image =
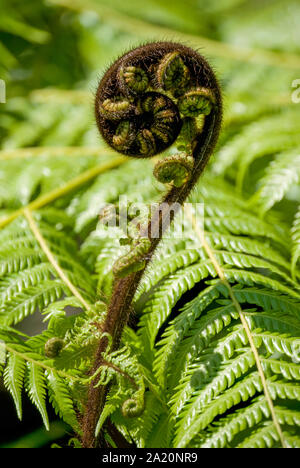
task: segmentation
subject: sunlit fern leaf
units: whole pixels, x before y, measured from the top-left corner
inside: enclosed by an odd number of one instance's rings
[[[52,266],[46,263],[40,263],[32,267],[21,271],[17,273],[13,273],[7,278],[3,278],[0,283],[0,288],[1,302],[5,303],[13,298],[17,293],[22,291],[24,288],[28,288],[31,286],[36,286],[44,280],[49,280],[54,273]]]
[[[145,425],[143,423],[141,435],[143,441],[143,445],[145,448],[150,447],[162,447],[167,446],[171,443],[169,439],[170,435],[167,430],[163,432],[158,431],[158,426],[159,422],[165,421],[165,418],[168,418],[168,414],[166,411],[153,395],[151,393],[146,395],[145,412],[143,416],[143,421],[145,421]],[[162,439],[158,441],[156,446],[153,438],[159,434],[163,435]]]
[[[300,207],[299,207],[294,219],[292,230],[291,230],[293,246],[292,247],[292,260],[291,264],[292,274],[294,278],[297,274],[297,264],[300,257]]]
[[[99,176],[92,186],[84,193],[76,210],[77,214],[76,224],[76,228],[79,232],[92,221],[97,223],[101,210],[108,204],[116,204],[117,210],[122,202],[124,204],[127,199],[131,202],[141,202],[144,200],[149,200],[153,201],[153,195],[157,193],[153,180],[150,176],[152,167],[147,161],[129,161],[122,167],[110,173]],[[149,178],[140,178],[140,170],[145,174],[149,173]],[[118,198],[123,195],[123,202]]]
[[[71,393],[66,382],[63,379],[53,372],[52,372],[47,375],[48,384],[47,386],[49,393],[49,400],[53,406],[56,412],[65,422],[71,426],[73,430],[78,431],[79,428],[77,420]]]
[[[184,374],[176,388],[176,392],[172,398],[171,402],[173,410],[176,416],[184,409],[186,401],[188,401],[201,389],[201,404],[199,400],[198,410],[204,411],[207,405],[215,399],[242,377],[247,375],[249,371],[255,366],[254,356],[249,348],[245,348],[244,352],[238,354],[230,360],[225,360],[217,367],[209,369],[202,362],[201,358],[187,364],[185,370]]]
[[[107,401],[104,409],[98,421],[95,432],[98,436],[104,424],[108,417],[110,417],[112,413],[113,413],[120,408],[121,404],[126,396],[122,395],[122,393],[117,389],[113,387],[110,391],[107,397]]]
[[[244,287],[236,285],[233,289],[235,296],[240,303],[246,303],[255,304],[262,307],[267,310],[271,309],[287,313],[290,313],[295,316],[299,315],[299,309],[298,300],[288,295],[278,293],[275,289],[251,288]],[[222,287],[222,292],[227,296],[226,288]]]
[[[279,437],[275,427],[273,423],[268,422],[257,426],[251,435],[238,445],[239,448],[271,448],[275,446],[280,446]],[[284,436],[287,443],[289,447],[295,448],[299,448],[300,444],[299,437],[295,436],[284,431]]]
[[[223,173],[231,165],[239,160],[240,172],[240,182],[244,179],[246,171],[254,160],[268,155],[272,155],[292,147],[296,147],[300,144],[297,135],[299,132],[299,123],[296,118],[297,109],[291,107],[284,111],[264,117],[245,126],[240,133],[226,143],[220,150],[215,163],[215,170],[219,173]]]
[[[106,298],[110,297],[113,281],[113,272],[112,270],[114,262],[127,250],[125,246],[120,246],[118,239],[120,232],[115,232],[116,237],[107,237],[110,231],[107,231],[103,228],[102,230],[98,229],[90,234],[82,246],[81,253],[87,264],[90,264],[92,268],[96,273],[98,278],[97,289],[99,294]]]
[[[179,299],[186,291],[192,288],[195,284],[209,275],[215,276],[216,274],[211,263],[209,262],[201,262],[188,267],[184,270],[180,270],[166,279],[157,291],[152,295],[151,299],[147,302],[143,308],[143,315],[141,319],[141,335],[145,341],[145,347],[148,342],[150,347],[153,346],[155,337],[160,327],[164,322]]]
[[[3,247],[0,254],[1,275],[0,284],[1,311],[3,323],[9,324],[18,322],[38,309],[41,311],[50,304],[62,297],[63,294],[70,294],[68,287],[64,284],[53,266],[48,260],[28,226],[25,220],[17,220],[9,226],[1,231],[1,238]],[[82,264],[78,255],[75,240],[62,229],[55,229],[44,221],[40,221],[40,231],[66,275],[70,280],[89,301],[94,297],[95,292],[93,279],[89,278],[89,274]]]
[[[284,354],[289,357],[293,359],[297,359],[297,353],[295,347],[296,342],[295,341],[295,337],[290,336],[289,334],[281,334],[283,333],[265,331],[261,332],[260,330],[254,330],[253,335],[255,342],[256,346],[258,347],[263,343],[270,354],[277,352]]]
[[[22,357],[12,354],[10,354],[7,361],[4,373],[4,382],[5,386],[11,394],[14,400],[18,416],[21,421],[22,418],[22,393],[23,383],[26,366],[26,361]]]
[[[172,428],[172,421],[170,421],[170,417],[166,414],[162,414],[159,419],[153,430],[149,435],[146,441],[147,447],[152,448],[160,448],[167,447],[171,445]]]
[[[41,310],[52,302],[60,298],[67,290],[60,281],[48,280],[41,282],[38,287],[31,287],[26,289],[26,293],[19,293],[13,297],[14,298],[5,304],[5,309],[2,308],[1,313],[1,322],[7,325],[18,323],[27,316],[34,313],[38,308]]]
[[[275,374],[281,374],[285,379],[290,380],[300,380],[300,372],[299,365],[295,363],[292,362],[280,361],[274,359],[268,358],[269,359],[264,359],[260,360],[262,361],[263,368],[268,369],[268,368]]]
[[[161,380],[166,378],[165,372],[168,365],[168,361],[176,355],[177,348],[185,335],[187,331],[201,314],[201,312],[207,308],[211,304],[213,300],[219,297],[218,284],[217,285],[206,288],[199,296],[190,303],[186,305],[179,316],[170,323],[163,336],[159,344],[160,347],[157,353],[157,359],[154,365],[158,379]]]
[[[199,416],[199,411],[202,405],[200,395],[196,393],[187,404],[177,428],[177,435],[174,442],[175,447],[183,448],[189,443],[198,432],[204,430],[214,419],[218,415],[223,414],[235,405],[239,404],[241,401],[245,401],[262,391],[262,386],[259,377],[257,373],[252,373],[241,381],[225,391],[220,397],[210,403]],[[191,416],[193,421],[191,425],[190,421]],[[197,418],[194,417],[197,413]]]
[[[40,413],[42,417],[45,426],[48,431],[49,429],[49,423],[47,411],[46,406],[46,378],[44,372],[42,368],[33,363],[27,363],[27,368],[25,376],[25,388],[32,402],[36,406]]]
[[[270,416],[270,412],[264,397],[262,396],[252,400],[251,405],[237,411],[233,414],[221,418],[218,422],[210,426],[207,432],[201,432],[193,441],[193,445],[203,448],[223,448],[229,446],[234,437],[241,432],[253,427],[261,422],[261,421]]]
[[[292,186],[296,186],[300,184],[300,158],[299,151],[280,153],[273,162],[267,167],[265,176],[261,179],[260,184],[261,186],[253,199],[252,204],[255,200],[259,205],[262,213],[268,210],[276,203],[282,200]]]

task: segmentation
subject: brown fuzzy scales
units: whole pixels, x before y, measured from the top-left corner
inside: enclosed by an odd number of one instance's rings
[[[192,143],[194,163],[192,174],[181,187],[172,187],[162,200],[163,204],[153,216],[141,234],[146,237],[149,233],[159,232],[159,237],[152,236],[145,263],[147,265],[163,233],[169,226],[169,210],[165,208],[175,203],[183,204],[203,171],[216,144],[220,130],[222,118],[222,99],[219,84],[211,67],[203,57],[192,49],[181,44],[169,42],[156,42],[139,47],[125,54],[114,63],[105,74],[98,87],[95,103],[95,111],[98,128],[108,144],[124,154],[140,157],[149,157],[164,150],[175,141],[182,124],[182,117],[177,109],[176,99],[182,99],[183,94],[193,89],[206,88],[213,97],[211,113],[204,116],[204,125],[196,135]],[[169,118],[165,115],[165,119],[161,127],[169,137],[158,139],[159,132],[150,137],[148,133],[144,132],[146,141],[138,147],[135,139],[129,139],[133,144],[123,148],[116,148],[113,143],[113,137],[116,132],[116,120],[107,119],[107,115],[98,110],[106,99],[127,99],[130,104],[128,114],[120,116],[120,121],[128,119],[133,125],[135,133],[145,129],[151,132],[152,117],[147,115],[144,123],[141,106],[148,106],[140,101],[145,93],[136,93],[125,84],[124,74],[120,77],[120,70],[124,71],[127,67],[136,67],[144,70],[148,78],[146,93],[159,93],[163,105],[175,112],[174,127],[166,124]],[[124,326],[128,323],[133,298],[144,270],[131,273],[124,278],[115,278],[112,296],[101,332],[109,334],[112,338],[112,352],[118,348]],[[107,388],[103,386],[95,387],[96,380],[90,385],[87,404],[82,426],[83,432],[83,447],[94,448],[101,445],[101,438],[95,439],[95,428],[105,403]],[[179,64],[184,63],[184,75],[189,78],[182,80],[183,88],[175,89],[170,99],[170,76],[166,76],[167,90],[162,89],[163,78],[158,73],[165,72],[173,55]],[[95,373],[103,362],[102,354],[107,348],[107,338],[105,334],[100,340],[93,367],[90,372]],[[127,81],[132,78],[132,68],[126,74]],[[150,148],[148,153],[139,151],[141,147]],[[178,54],[169,55],[174,52],[178,52],[181,60],[177,60]],[[174,104],[167,104],[169,98]],[[169,72],[174,74],[174,68]]]

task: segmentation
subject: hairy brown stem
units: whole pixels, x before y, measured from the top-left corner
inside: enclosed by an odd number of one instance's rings
[[[190,49],[179,44],[167,43],[156,43],[141,47],[141,55],[151,52],[158,54],[159,47],[163,47],[164,54],[177,49],[183,54],[190,54],[193,61],[200,61],[206,84],[214,92],[215,100],[215,105],[211,113],[205,117],[205,121],[201,133],[196,136],[193,147],[193,157],[195,162],[192,175],[182,187],[174,187],[167,193],[157,211],[152,217],[148,225],[144,229],[144,234],[155,231],[159,233],[159,237],[152,237],[150,247],[147,252],[146,267],[149,262],[160,240],[163,233],[168,227],[174,213],[164,211],[161,206],[170,206],[175,203],[182,205],[190,193],[204,169],[216,144],[220,130],[222,117],[222,100],[219,86],[214,74],[210,67],[203,57]],[[130,274],[124,278],[116,279],[114,284],[112,296],[104,324],[102,326],[102,333],[112,336],[112,351],[116,350],[119,346],[123,329],[128,322],[134,296],[143,273],[145,269]],[[84,448],[96,448],[99,444],[100,437],[96,441],[95,430],[100,415],[104,406],[108,388],[104,386],[95,387],[96,380],[91,383],[89,388],[87,405],[83,420],[83,436],[82,440]],[[109,342],[105,334],[100,340],[93,367],[90,373],[95,373],[103,363],[103,355]],[[105,81],[109,80],[111,76],[106,76]],[[117,63],[121,63],[122,57]]]

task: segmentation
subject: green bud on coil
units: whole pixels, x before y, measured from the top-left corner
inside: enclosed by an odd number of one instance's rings
[[[178,89],[182,89],[186,87],[190,79],[190,74],[188,69],[184,63],[178,51],[174,51],[169,53],[165,55],[161,61],[158,66],[157,73],[157,79],[160,86],[167,91]]]
[[[65,343],[63,339],[57,337],[53,337],[48,340],[45,344],[44,348],[45,352],[45,355],[49,358],[54,358],[58,356],[65,345]]]
[[[118,120],[127,116],[131,108],[130,102],[128,100],[121,97],[117,97],[112,99],[106,99],[102,102],[100,102],[99,106],[99,110],[100,114],[110,120]]]
[[[191,176],[193,169],[194,161],[192,156],[188,156],[184,153],[177,154],[167,157],[162,160],[157,162],[154,169],[154,176],[162,183],[169,183],[173,182],[174,186],[181,187]]]
[[[209,115],[212,109],[214,102],[214,97],[210,89],[203,88],[197,88],[187,92],[180,98],[178,102],[178,106],[180,113],[186,117],[196,117],[202,114]]]
[[[128,418],[132,418],[139,417],[144,411],[144,401],[139,401],[139,399],[134,399],[132,398],[125,401],[122,406],[122,413],[124,417]]]
[[[149,79],[146,72],[142,68],[133,66],[128,66],[121,69],[119,73],[120,75],[120,79],[123,85],[124,91],[129,91],[129,93],[139,94],[145,92],[149,84]]]
[[[142,270],[145,266],[145,257],[151,245],[150,239],[146,238],[140,238],[137,242],[132,248],[128,254],[123,256],[116,261],[113,267],[113,271],[116,277],[125,277],[130,274]]]

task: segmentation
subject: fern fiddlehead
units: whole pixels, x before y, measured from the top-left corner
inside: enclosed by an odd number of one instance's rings
[[[218,139],[222,116],[222,101],[220,89],[213,70],[202,56],[190,48],[178,43],[164,42],[157,42],[138,47],[119,58],[107,71],[99,84],[95,101],[95,110],[97,125],[102,136],[109,146],[123,154],[140,158],[147,158],[161,153],[178,141],[178,154],[168,156],[157,163],[154,169],[154,175],[160,182],[172,183],[161,204],[148,222],[141,230],[141,236],[128,255],[121,258],[114,264],[115,282],[113,292],[106,319],[102,326],[103,336],[100,340],[92,372],[95,373],[102,364],[103,356],[107,346],[107,335],[112,337],[112,351],[118,348],[122,331],[129,318],[132,300],[143,272],[165,230],[175,214],[164,207],[183,204],[205,167]],[[93,381],[89,389],[88,400],[83,423],[83,447],[95,447],[99,443],[95,436],[95,428],[105,402],[106,389]]]
[[[62,349],[64,348],[65,344],[64,340],[61,340],[63,339],[57,337],[53,337],[48,340],[45,344],[45,355],[50,358],[54,358],[58,356]]]

